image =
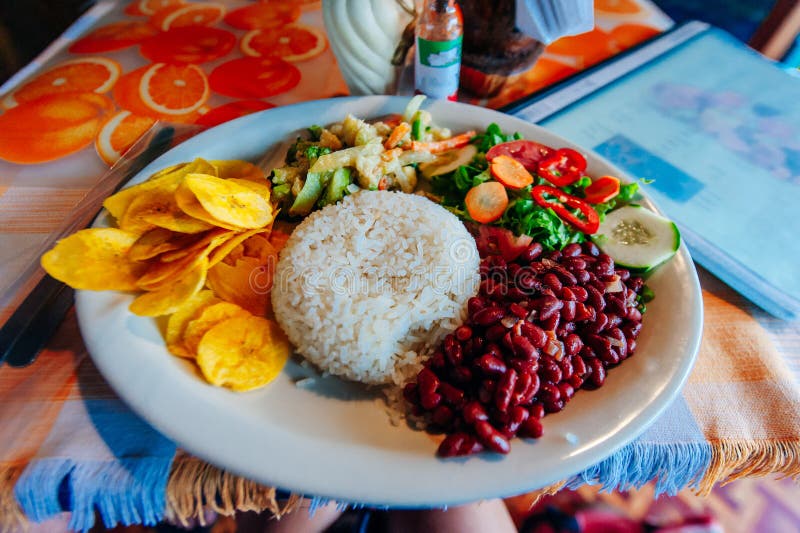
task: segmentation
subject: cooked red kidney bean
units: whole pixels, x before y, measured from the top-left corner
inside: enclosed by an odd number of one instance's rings
[[[453,411],[450,407],[443,405],[438,405],[434,410],[431,418],[433,422],[437,425],[441,427],[446,427],[452,421],[453,417]]]
[[[487,448],[498,453],[506,454],[511,449],[507,438],[493,427],[488,421],[478,421],[474,426],[479,441]]]
[[[538,417],[531,416],[521,424],[518,431],[519,436],[529,438],[540,438],[543,433],[543,427]]]
[[[533,403],[529,409],[530,417],[534,418],[539,419],[543,418],[545,414],[543,405],[541,402]]]
[[[475,361],[475,366],[481,370],[484,374],[491,375],[503,375],[506,371],[507,367],[503,360],[489,353],[487,353]]]
[[[505,412],[509,406],[515,389],[518,376],[516,372],[512,369],[508,369],[504,375],[499,380],[495,393],[495,405],[499,411]]]
[[[543,248],[540,243],[532,243],[526,248],[518,258],[521,262],[526,263],[530,263],[537,259],[541,255]]]
[[[472,317],[473,322],[480,326],[489,326],[497,323],[506,315],[501,307],[493,306],[484,308],[476,312]]]
[[[455,334],[458,341],[464,342],[472,337],[472,330],[469,326],[463,325],[456,329]]]
[[[488,420],[488,416],[482,404],[476,401],[471,401],[463,407],[462,415],[464,420],[467,424],[471,425],[480,420]]]
[[[502,453],[509,451],[508,439],[515,434],[536,438],[541,435],[540,419],[546,414],[560,411],[579,389],[597,388],[605,382],[607,369],[634,353],[642,318],[636,299],[643,286],[643,280],[618,267],[592,243],[587,242],[544,254],[541,244],[531,244],[516,261],[509,263],[496,254],[482,258],[480,292],[467,303],[468,321],[447,336],[417,376],[416,382],[404,389],[403,394],[412,411],[425,417],[433,425],[449,434],[439,447],[439,456],[450,456],[474,453],[485,448]],[[618,289],[608,294],[607,288]]]
[[[537,350],[531,342],[525,336],[512,336],[512,348],[515,355],[525,359],[533,359],[537,354]]]

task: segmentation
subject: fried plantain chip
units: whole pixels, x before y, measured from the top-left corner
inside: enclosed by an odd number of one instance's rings
[[[182,357],[194,359],[196,354],[189,351],[186,347],[183,338],[187,327],[190,322],[199,316],[200,312],[207,307],[222,301],[210,290],[202,290],[190,298],[179,307],[168,319],[165,337],[168,350],[172,353]]]
[[[131,248],[128,254],[129,258],[136,261],[143,261],[154,258],[160,254],[187,247],[197,241],[200,236],[196,235],[179,234],[163,228],[154,228],[140,236]]]
[[[218,247],[221,246],[230,239],[236,236],[238,232],[221,228],[217,228],[202,235],[200,239],[194,242],[189,246],[173,251],[163,253],[159,258],[163,262],[171,262],[182,259],[190,255],[201,253],[207,256]]]
[[[133,200],[144,191],[156,189],[170,189],[175,190],[187,173],[195,173],[216,172],[215,167],[201,158],[197,158],[191,164],[184,163],[163,169],[152,175],[147,181],[121,190],[108,198],[103,202],[104,206],[115,219],[119,221]]]
[[[215,220],[244,229],[261,228],[272,222],[274,215],[270,204],[258,192],[234,182],[208,175],[194,173],[186,176],[182,185],[192,191],[201,205]]]
[[[223,179],[243,179],[258,182],[263,182],[267,181],[264,172],[257,166],[249,162],[241,160],[213,160],[209,162],[216,168],[216,176]]]
[[[170,186],[143,191],[132,200],[122,217],[117,221],[120,228],[133,233],[142,234],[156,227],[160,227],[182,233],[197,233],[209,230],[215,226],[204,221],[193,218],[180,209],[175,199],[175,191]]]
[[[269,202],[271,194],[271,186],[267,180],[257,181],[245,179],[233,178],[226,180],[231,183],[235,183],[251,190],[259,194],[265,201]]]
[[[183,335],[183,343],[188,352],[194,356],[197,352],[197,348],[201,340],[205,333],[217,324],[230,318],[241,316],[251,316],[246,310],[235,304],[229,302],[221,301],[210,305],[200,310],[199,314],[193,319],[188,322]]]
[[[224,262],[219,263],[209,270],[207,281],[208,286],[222,299],[240,306],[256,316],[266,316],[269,302],[269,291],[271,287],[274,273],[254,258],[243,257],[231,265]]]
[[[209,330],[203,337],[198,348],[197,362],[203,374],[211,384],[227,387],[235,391],[248,391],[264,386],[278,375],[286,363],[290,353],[290,344],[276,322],[253,316],[232,318],[219,323]]]
[[[181,210],[188,215],[199,220],[201,220],[222,228],[237,231],[241,231],[243,228],[217,220],[204,208],[189,187],[184,184],[177,189],[174,195],[176,202]]]
[[[189,270],[184,272],[178,279],[157,290],[140,295],[130,304],[129,309],[132,313],[142,316],[159,316],[169,314],[178,310],[182,304],[202,289],[205,283],[208,267],[207,257],[201,257]]]
[[[233,237],[213,251],[209,258],[209,268],[211,268],[217,263],[226,257],[231,251],[235,249],[243,242],[253,236],[267,230],[259,228],[238,233]],[[243,246],[241,250],[245,250]]]
[[[48,274],[74,288],[86,290],[117,290],[126,291],[136,289],[136,281],[147,267],[145,263],[134,261],[127,256],[137,239],[137,235],[115,228],[92,228],[82,230],[61,240],[41,257],[41,265]]]

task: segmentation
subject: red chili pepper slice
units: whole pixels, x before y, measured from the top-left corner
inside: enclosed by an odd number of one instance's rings
[[[619,179],[613,176],[603,176],[593,181],[585,190],[585,201],[594,204],[606,202],[618,195],[620,191],[620,183]]]
[[[531,195],[534,200],[538,204],[544,208],[550,208],[563,220],[586,234],[593,234],[597,232],[600,223],[599,216],[592,206],[585,201],[576,197],[565,193],[559,189],[550,186],[540,185],[532,188]],[[584,218],[582,219],[575,214],[571,212],[568,208],[578,209]],[[546,199],[545,195],[553,196],[557,201]]]
[[[576,151],[568,148],[561,148],[551,155],[540,161],[538,168],[538,175],[555,185],[561,187],[568,185],[578,180],[582,175],[586,168],[587,163],[583,155]]]

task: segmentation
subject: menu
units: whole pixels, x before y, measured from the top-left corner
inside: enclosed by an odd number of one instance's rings
[[[510,112],[539,123],[581,145],[589,147],[627,171],[633,178],[644,178],[643,190],[678,224],[694,259],[755,303],[776,316],[789,319],[800,317],[800,238],[800,81],[724,32],[699,22],[678,28],[648,45],[563,87],[517,105]]]

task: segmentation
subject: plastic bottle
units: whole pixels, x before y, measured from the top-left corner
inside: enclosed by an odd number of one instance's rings
[[[416,28],[415,79],[415,91],[433,98],[456,100],[458,90],[462,48],[463,22],[461,11],[455,0],[425,0]]]

